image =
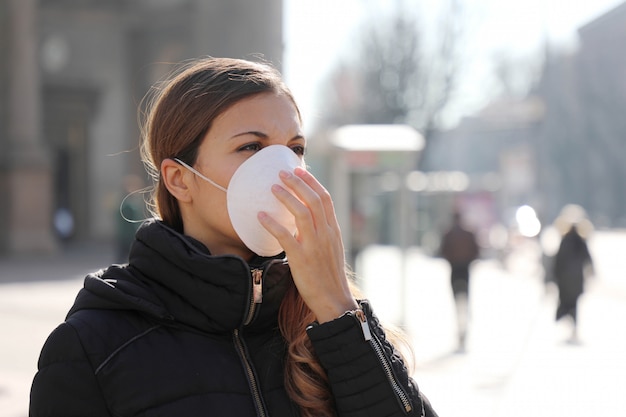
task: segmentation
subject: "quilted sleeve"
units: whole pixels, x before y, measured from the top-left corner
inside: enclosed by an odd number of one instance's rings
[[[321,363],[328,375],[335,399],[338,415],[343,417],[364,416],[411,416],[436,417],[437,415],[428,401],[419,390],[416,383],[409,377],[406,367],[393,346],[386,339],[384,331],[365,300],[361,304],[363,315],[348,313],[330,322],[319,325],[313,325],[308,328],[307,332]]]
[[[29,417],[82,417],[86,416],[99,417],[111,417],[108,411],[92,367],[85,354],[75,329],[67,323],[63,323],[53,331],[42,348],[38,364],[38,371],[35,376],[31,387]]]

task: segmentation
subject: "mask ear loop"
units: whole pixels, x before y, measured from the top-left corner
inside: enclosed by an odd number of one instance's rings
[[[123,209],[128,198],[136,194],[140,193],[142,194],[151,192],[152,188],[151,185],[143,188],[133,191],[127,194],[122,200],[119,207],[119,213],[123,220],[130,223],[142,223],[150,217],[146,217],[141,219],[130,219],[123,214]],[[146,203],[145,199],[142,199],[143,202]]]
[[[173,160],[182,165],[198,176],[211,184],[217,188],[227,193],[227,189],[221,186],[202,174],[190,166],[188,164],[177,158],[173,158]]]

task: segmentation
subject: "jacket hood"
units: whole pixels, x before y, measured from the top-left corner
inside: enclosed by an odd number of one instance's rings
[[[128,265],[113,265],[106,269],[88,275],[68,316],[81,309],[100,309],[133,310],[152,317],[157,320],[170,322],[210,332],[229,332],[242,326],[252,307],[252,278],[251,269],[260,269],[264,272],[262,278],[263,302],[256,306],[255,318],[250,325],[250,331],[261,331],[277,325],[278,308],[286,290],[293,284],[288,266],[283,254],[272,258],[255,257],[248,262],[237,256],[232,255],[212,256],[202,243],[176,231],[156,219],[145,223],[138,231],[130,253]]]

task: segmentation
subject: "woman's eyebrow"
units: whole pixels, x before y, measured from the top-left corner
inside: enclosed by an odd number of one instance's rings
[[[262,139],[267,139],[268,137],[268,135],[262,132],[258,131],[246,131],[234,135],[230,138],[233,139],[234,139],[241,136],[252,135],[258,137]]]
[[[270,137],[266,133],[258,131],[246,131],[234,135],[229,139],[234,139],[241,136],[252,135],[257,137],[261,139],[267,139]],[[299,140],[305,140],[304,136],[299,133],[290,139],[290,141]]]

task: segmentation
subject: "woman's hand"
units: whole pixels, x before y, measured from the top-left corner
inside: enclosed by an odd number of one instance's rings
[[[292,173],[281,171],[280,176],[285,186],[290,192],[280,185],[274,185],[271,192],[282,202],[295,217],[298,231],[295,236],[264,212],[259,213],[258,218],[261,223],[281,244],[287,255],[295,284],[303,300],[316,316],[317,320],[321,323],[335,319],[346,311],[356,309],[358,306],[350,290],[345,270],[345,258],[341,232],[335,214],[333,203],[329,193],[308,171],[298,167]]]

